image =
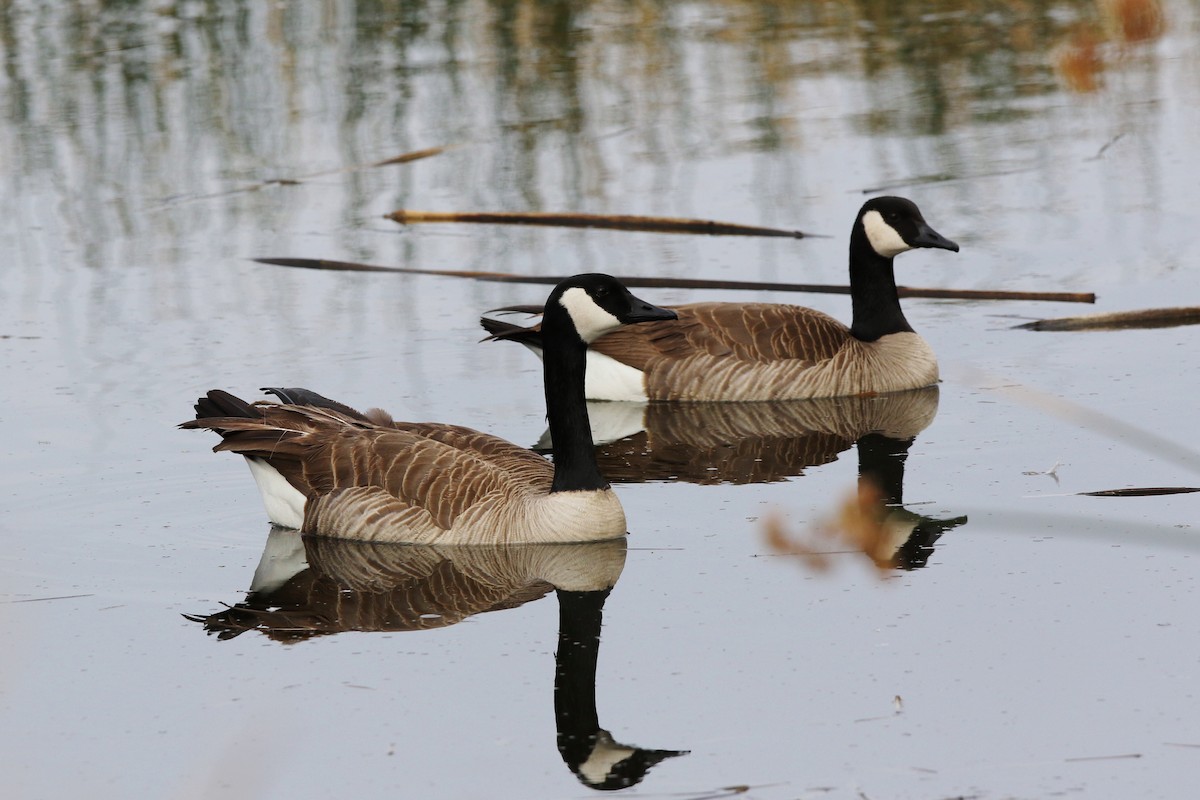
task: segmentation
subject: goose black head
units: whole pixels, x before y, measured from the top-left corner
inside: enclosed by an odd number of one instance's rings
[[[960,249],[957,244],[938,233],[927,224],[916,204],[905,198],[890,196],[872,198],[864,204],[859,213],[855,229],[861,229],[869,245],[879,256],[890,258],[913,248],[940,248],[956,252]]]
[[[676,319],[678,315],[673,311],[655,306],[632,295],[626,287],[615,278],[604,274],[593,273],[573,276],[559,283],[552,292],[547,302],[543,326],[561,308],[583,342],[590,343],[604,334],[625,324]]]

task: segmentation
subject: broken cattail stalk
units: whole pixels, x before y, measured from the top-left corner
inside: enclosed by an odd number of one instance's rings
[[[530,212],[441,212],[400,209],[384,216],[401,224],[436,223],[463,223],[527,225],[598,228],[650,232],[797,238],[813,236],[804,232],[695,219],[628,215],[611,215],[576,213]]]
[[[1038,320],[1015,326],[1016,328],[1043,331],[1074,331],[1097,330],[1142,329],[1200,324],[1200,307],[1171,307],[1163,308]]]
[[[434,147],[405,153],[398,156],[369,164],[370,167],[378,167],[406,163],[438,155],[446,151],[448,147]]]
[[[257,263],[320,270],[370,272],[467,278],[484,281],[544,285],[556,285],[563,277],[533,276],[483,271],[445,270],[384,266],[332,260],[279,257],[254,259]],[[844,285],[805,284],[663,277],[618,276],[630,288],[665,288],[797,292],[833,294],[849,294],[850,288]],[[981,300],[1021,300],[1090,303],[1095,302],[1094,293],[1037,292],[940,289],[932,288],[898,287],[900,297]]]

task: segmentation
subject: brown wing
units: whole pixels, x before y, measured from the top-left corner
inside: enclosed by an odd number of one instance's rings
[[[699,303],[675,307],[679,320],[655,322],[623,327],[602,337],[591,345],[595,350],[636,368],[645,370],[650,363],[661,359],[680,360],[700,355],[731,358],[743,361],[762,363],[787,359],[816,362],[833,356],[849,336],[848,327],[827,315],[809,308],[778,304]]]
[[[298,573],[281,586],[265,591],[251,591],[242,602],[211,615],[186,615],[190,619],[204,623],[206,630],[226,639],[254,629],[280,641],[292,641],[345,631],[407,631],[446,627],[474,614],[515,607],[546,595],[554,585],[532,576],[518,581],[464,570],[445,549],[413,545],[378,544],[311,535],[304,539],[308,568]],[[468,555],[481,550],[486,560],[491,548],[468,548]]]
[[[255,403],[252,417],[207,417],[183,424],[220,431],[223,440],[215,448],[265,460],[308,498],[340,498],[339,506],[356,501],[447,529],[458,515],[486,498],[518,493],[549,491],[554,469],[544,458],[501,439],[463,427],[430,423],[396,423],[386,426],[318,407]]]

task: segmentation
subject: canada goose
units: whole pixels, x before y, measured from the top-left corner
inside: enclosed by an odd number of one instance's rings
[[[271,531],[246,599],[211,615],[183,615],[223,641],[254,630],[278,642],[292,643],[348,631],[422,631],[450,626],[476,614],[514,608],[556,592],[559,608],[558,644],[555,654],[553,701],[559,754],[581,782],[596,789],[624,788],[640,782],[655,764],[688,751],[647,749],[621,743],[600,725],[596,699],[596,683],[603,607],[624,566],[628,545],[623,538],[572,544],[432,546],[375,543],[302,535],[276,527]],[[309,398],[324,406],[332,402],[310,393]]]
[[[679,320],[616,331],[600,338],[590,347],[586,391],[589,400],[758,401],[886,393],[930,386],[938,381],[937,361],[929,345],[910,327],[900,307],[892,263],[897,254],[919,247],[958,250],[959,246],[931,229],[913,202],[899,197],[878,197],[864,203],[851,230],[849,260],[853,321],[850,327],[816,310],[791,305],[756,303],[697,303],[675,307]],[[485,318],[481,325],[496,338],[516,340],[540,355],[542,343],[539,325],[527,328]]]
[[[212,390],[196,403],[196,419],[181,424],[182,429],[206,428],[218,432],[223,439],[215,448],[245,455],[273,523],[313,534],[371,541],[452,544],[489,544],[588,541],[622,537],[627,531],[623,509],[597,467],[583,392],[587,344],[622,324],[674,319],[675,313],[636,299],[619,281],[607,275],[587,274],[565,279],[550,292],[543,321],[545,390],[548,421],[556,443],[553,467],[542,457],[503,439],[459,426],[434,423],[397,423],[381,412],[364,415],[338,403],[248,403],[224,391]]]
[[[558,588],[559,614],[559,632],[555,660],[554,702],[558,750],[564,761],[582,783],[596,790],[618,790],[639,784],[651,768],[666,759],[686,755],[690,751],[640,748],[617,741],[600,723],[596,702],[596,679],[602,623],[602,610],[610,590],[578,591]]]
[[[654,482],[683,482],[701,484],[746,484],[782,481],[805,474],[809,469],[835,461],[865,435],[879,433],[893,439],[912,439],[932,423],[937,411],[940,389],[934,387],[869,397],[847,397],[749,403],[588,403],[598,462],[604,475],[614,484]],[[638,410],[636,427],[627,428],[619,438],[607,440],[597,435],[598,427],[611,412],[623,419],[625,409]],[[545,435],[534,449],[550,449],[550,439]]]
[[[400,632],[446,628],[479,613],[513,608],[544,597],[556,589],[579,593],[605,592],[616,584],[625,563],[627,544],[624,538],[573,544],[438,546],[365,542],[319,536],[299,536],[292,530],[272,527],[245,599],[210,615],[184,615],[225,640],[249,631],[258,631],[272,639],[288,642],[348,631]]]
[[[934,550],[934,546],[943,534],[967,523],[968,516],[936,517],[916,513],[904,506],[904,480],[906,460],[914,439],[870,432],[856,441],[859,465],[860,487],[868,488],[875,498],[873,516],[879,538],[871,549],[877,566],[910,571],[925,567]],[[859,508],[865,511],[871,504],[865,504]]]

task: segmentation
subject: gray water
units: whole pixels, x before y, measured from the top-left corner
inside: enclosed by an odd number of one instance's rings
[[[1198,484],[1196,327],[1051,334],[1011,329],[1028,318],[1195,304],[1200,234],[1200,5],[1191,0],[1043,3],[305,3],[8,3],[0,7],[0,454],[0,636],[0,794],[15,798],[587,797],[596,795],[556,743],[556,653],[587,717],[588,657],[559,621],[595,620],[599,595],[556,594],[551,576],[573,574],[577,591],[608,586],[594,685],[596,718],[616,743],[657,751],[630,793],[650,797],[718,797],[744,786],[749,798],[1188,797],[1200,772],[1200,635],[1196,496],[1090,497],[1080,491]],[[249,631],[222,639],[191,618],[228,613],[275,558],[304,559],[296,535],[272,531],[241,459],[211,453],[212,435],[175,429],[201,393],[215,386],[253,397],[260,386],[306,386],[360,407],[383,406],[399,418],[456,421],[532,446],[544,431],[538,362],[517,346],[480,342],[479,311],[544,299],[545,288],[447,278],[333,273],[260,266],[250,258],[284,256],[552,276],[583,272],[843,284],[847,229],[865,195],[903,193],[962,252],[920,251],[897,259],[898,279],[907,286],[1097,292],[1097,304],[906,300],[907,317],[938,352],[944,380],[903,465],[903,504],[932,539],[883,577],[861,554],[838,553],[823,571],[770,545],[765,520],[835,551],[819,534],[854,492],[865,447],[853,432],[799,441],[776,416],[738,421],[631,415],[674,463],[633,462],[617,479],[631,528],[627,551],[443,563],[420,552],[307,554],[314,577],[281,618],[250,614]],[[442,224],[402,227],[382,217],[394,209],[651,213],[800,229],[829,237],[791,240]],[[403,606],[405,581],[429,574],[474,575],[504,608],[414,606],[382,620],[359,609],[367,591]],[[803,302],[848,320],[844,296],[666,289],[639,292],[659,304],[705,299]],[[399,166],[364,165],[432,146],[447,152]],[[739,432],[698,445],[678,430]]]

